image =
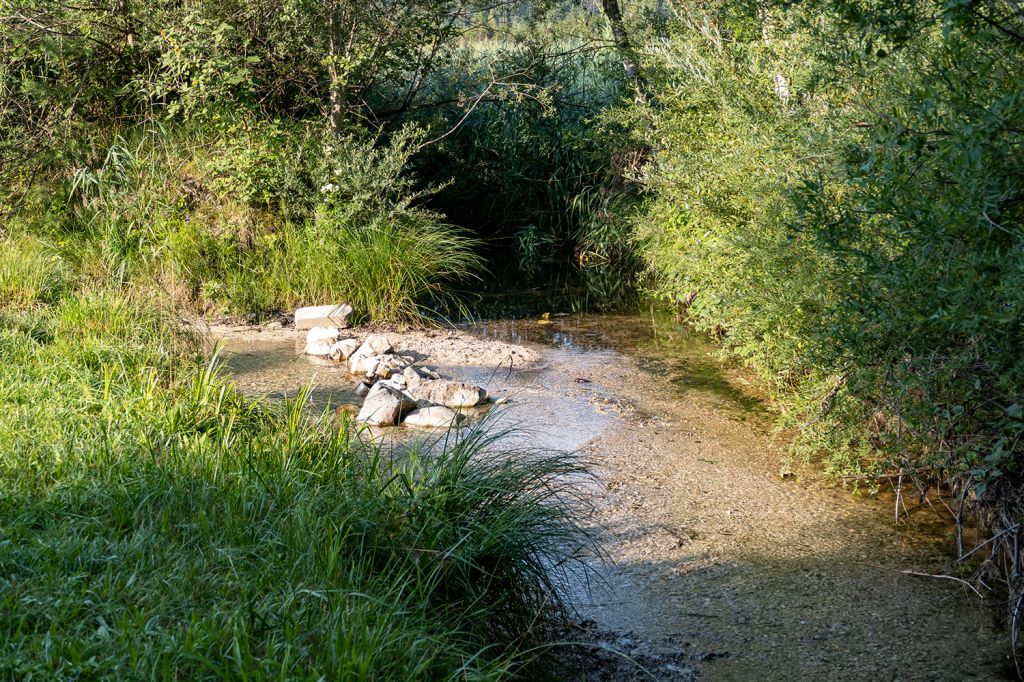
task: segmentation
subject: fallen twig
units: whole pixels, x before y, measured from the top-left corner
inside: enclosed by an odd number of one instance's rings
[[[969,581],[953,576],[941,574],[931,574],[908,570],[901,570],[900,573],[913,576],[934,578],[954,581],[962,584],[967,587],[976,594],[979,598],[984,600],[984,597]]]

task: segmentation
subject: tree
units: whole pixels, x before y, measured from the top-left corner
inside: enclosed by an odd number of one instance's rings
[[[614,44],[620,55],[626,78],[633,88],[637,102],[643,104],[646,100],[646,88],[640,70],[638,57],[632,45],[623,17],[618,0],[602,0],[602,7],[605,15],[610,25]]]

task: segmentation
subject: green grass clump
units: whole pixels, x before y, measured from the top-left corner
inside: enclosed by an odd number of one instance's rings
[[[344,223],[328,227],[322,242],[305,242],[297,252],[293,286],[301,299],[329,300],[340,292],[358,311],[374,320],[415,319],[421,315],[423,302],[449,302],[453,300],[441,283],[479,270],[480,258],[471,250],[475,242],[460,230],[438,223],[403,224],[385,219],[363,226]]]
[[[255,317],[304,305],[342,301],[350,303],[362,319],[378,322],[417,321],[433,306],[443,307],[456,301],[450,286],[454,280],[471,276],[480,270],[481,260],[473,251],[475,241],[461,230],[435,221],[408,222],[382,218],[364,225],[322,218],[315,227],[289,224],[246,245],[231,236],[214,236],[198,228],[182,226],[174,233],[169,253],[196,300],[220,312]]]
[[[71,283],[68,271],[61,259],[55,254],[49,251],[44,244],[35,240],[13,239],[0,239],[0,308],[15,310],[23,309],[55,301]]]
[[[255,402],[239,394],[195,353],[195,345],[179,322],[130,293],[68,291],[61,299],[26,310],[0,310],[0,539],[0,679],[128,678],[385,679],[502,678],[532,663],[534,649],[559,624],[558,572],[581,546],[570,517],[574,460],[530,453],[501,454],[496,435],[477,429],[450,443],[425,444],[394,458],[362,440],[349,424],[310,416],[302,396],[285,406]]]

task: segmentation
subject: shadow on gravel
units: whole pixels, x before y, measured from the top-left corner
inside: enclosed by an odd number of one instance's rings
[[[904,573],[940,573],[944,567],[940,558],[932,565],[910,565],[899,557],[882,558],[874,539],[858,534],[840,551],[818,549],[813,546],[786,548],[779,557],[745,549],[740,537],[729,554],[707,551],[699,536],[690,539],[659,524],[640,528],[624,526],[604,529],[607,544],[675,543],[672,560],[620,561],[594,565],[590,591],[582,589],[573,599],[581,605],[578,628],[596,648],[573,652],[581,679],[679,680],[699,678],[705,680],[916,680],[1016,679],[1004,631],[991,607],[957,582]]]

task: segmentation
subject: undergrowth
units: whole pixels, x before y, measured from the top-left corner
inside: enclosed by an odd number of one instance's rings
[[[504,451],[498,431],[474,428],[457,438],[391,454],[365,440],[353,425],[310,414],[302,394],[286,404],[260,403],[237,393],[200,354],[191,333],[174,316],[129,290],[111,291],[82,286],[41,294],[30,279],[15,306],[0,309],[0,547],[0,677],[7,679],[131,678],[194,679],[496,679],[515,673],[543,674],[537,647],[561,625],[560,585],[584,545],[573,520],[573,476],[582,469],[572,457]],[[38,243],[0,251],[0,270],[67,267],[52,249]]]

